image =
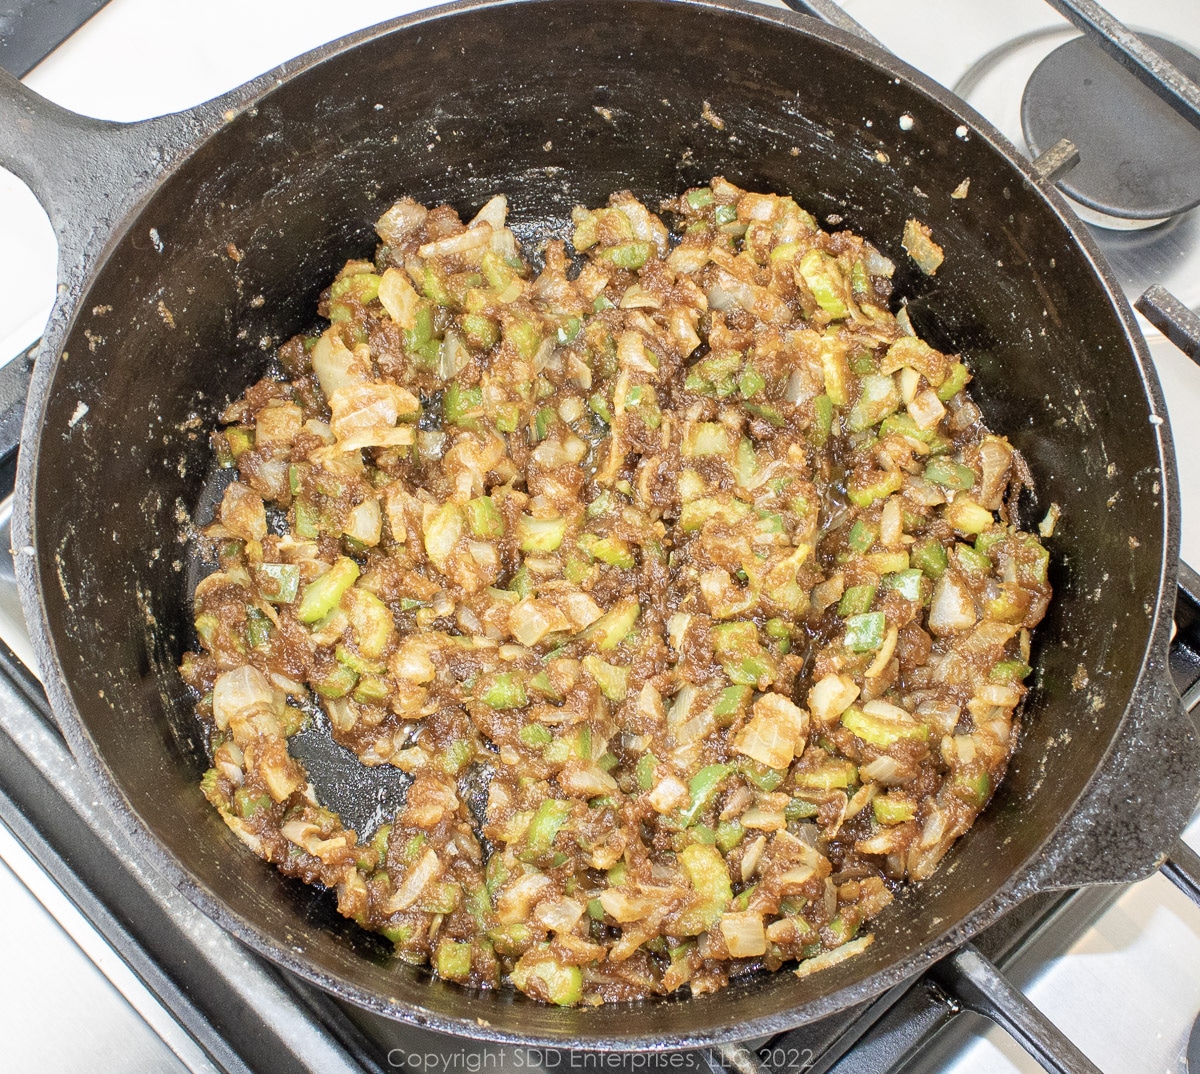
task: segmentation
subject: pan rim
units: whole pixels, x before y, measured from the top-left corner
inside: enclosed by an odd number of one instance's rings
[[[253,949],[303,979],[373,1012],[436,1030],[501,1043],[561,1047],[570,1042],[566,1036],[520,1033],[396,1001],[317,967],[232,910],[203,884],[197,881],[139,815],[115,781],[76,706],[44,614],[41,573],[35,555],[16,555],[22,602],[51,703],[73,753],[121,830],[202,911]],[[1033,168],[983,117],[942,87],[887,52],[852,35],[790,11],[769,8],[744,0],[634,0],[634,5],[671,3],[700,11],[722,11],[776,25],[782,30],[821,40],[907,83],[981,138],[1039,193],[1083,254],[1117,316],[1153,411],[1165,419],[1155,430],[1157,454],[1164,484],[1162,503],[1164,546],[1147,645],[1130,699],[1145,691],[1153,653],[1164,651],[1170,616],[1165,604],[1173,582],[1178,546],[1178,492],[1165,405],[1149,352],[1129,305],[1086,229],[1055,189],[1043,186]],[[590,1048],[603,1051],[664,1050],[741,1041],[774,1033],[829,1015],[905,981],[988,924],[1027,893],[1021,889],[1045,849],[1060,837],[1069,810],[991,897],[929,944],[872,974],[803,1005],[734,1026],[714,1025],[710,1031],[683,1039],[660,1034],[583,1041]],[[80,299],[103,271],[110,255],[162,182],[169,182],[215,134],[200,134],[169,168],[132,199],[74,293],[61,296],[40,350],[26,417],[26,446],[20,457],[14,517],[14,546],[21,549],[36,547],[35,494],[42,419]],[[484,9],[548,3],[569,4],[573,0],[460,0],[385,22],[322,46],[229,93],[221,103],[247,110],[270,95],[280,79],[292,79],[369,41],[438,20]],[[1128,706],[1076,803],[1088,795],[1111,756],[1128,715]]]

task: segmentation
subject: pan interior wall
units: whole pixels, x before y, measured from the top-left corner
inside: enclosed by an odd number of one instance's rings
[[[382,1006],[421,1008],[435,1025],[485,1018],[496,1030],[608,1043],[656,1034],[664,1046],[739,1024],[794,1021],[798,1004],[812,1018],[876,988],[930,943],[987,901],[1052,831],[1101,759],[1138,675],[1147,647],[1166,531],[1165,492],[1146,387],[1111,301],[1067,229],[999,152],[946,107],[854,53],[779,17],[680,3],[571,0],[481,7],[439,19],[415,20],[303,68],[244,109],[149,197],[85,295],[53,382],[37,469],[37,543],[47,615],[76,707],[103,763],[137,815],[245,935],[271,936],[276,955]],[[372,223],[397,196],[452,203],[466,216],[499,190],[508,194],[517,232],[568,235],[570,208],[627,188],[651,204],[718,174],[749,188],[789,193],[827,225],[860,232],[898,264],[897,293],[908,296],[912,323],[939,348],[965,353],[987,421],[1023,450],[1037,481],[1022,523],[1032,525],[1056,501],[1064,513],[1051,545],[1056,599],[1038,637],[1037,672],[1023,743],[997,799],[933,880],[896,902],[868,954],[817,978],[759,977],[710,999],[645,1004],[633,1010],[560,1011],[429,982],[333,913],[331,898],[288,882],[245,853],[196,789],[205,756],[187,694],[174,669],[193,639],[188,608],[189,551],[181,535],[212,472],[207,434],[221,408],[265,371],[274,345],[311,326],[318,293],[346,259],[373,253]],[[929,224],[947,259],[935,278],[920,275],[899,244],[910,216]],[[969,197],[950,196],[969,177]]]

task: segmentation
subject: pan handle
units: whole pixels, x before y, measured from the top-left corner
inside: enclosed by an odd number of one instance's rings
[[[1163,645],[1159,654],[1147,662],[1114,747],[1094,782],[1066,819],[1020,887],[1019,895],[1099,884],[1131,883],[1156,872],[1168,858],[1200,799],[1200,736],[1172,681]]]
[[[59,306],[74,296],[92,264],[103,251],[117,223],[177,160],[203,136],[221,125],[229,105],[223,97],[184,111],[133,123],[112,122],[78,115],[40,96],[0,68],[0,162],[29,186],[49,216],[59,247]]]

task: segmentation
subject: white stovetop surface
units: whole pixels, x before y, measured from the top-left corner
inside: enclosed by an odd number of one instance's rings
[[[67,108],[112,120],[134,120],[197,104],[315,46],[373,23],[430,5],[419,0],[360,0],[352,5],[309,0],[114,0],[25,79],[29,86]],[[105,1069],[158,1071],[206,1065],[164,1021],[164,1013],[49,884],[32,861],[0,827],[0,911],[7,925],[4,979],[30,987],[0,988],[0,1036],[7,1059],[36,1056],[44,1074],[78,1069],[102,1054]],[[1187,1030],[1200,1007],[1200,913],[1161,876],[1131,887],[1065,956],[1042,949],[1011,969],[1014,980],[1107,1072],[1182,1072]],[[1019,33],[1062,22],[1041,0],[843,0],[846,10],[902,57],[951,88],[984,53]],[[55,290],[55,244],[47,219],[28,189],[0,168],[0,362],[33,344],[45,322]],[[1184,506],[1184,557],[1200,568],[1200,438],[1192,434],[1200,406],[1200,370],[1159,338],[1150,341],[1176,432]],[[920,1070],[1007,1074],[1039,1070],[1003,1033],[986,1025],[960,1025]],[[1110,11],[1137,27],[1156,30],[1200,50],[1200,0],[1109,0]],[[103,1027],[108,1037],[82,1035],[55,1019],[61,1046],[47,1050],[32,1011],[64,1009],[50,986],[56,980],[74,995],[69,1006],[93,1016],[87,1025]],[[104,1041],[125,1040],[120,1061]],[[1002,128],[1011,130],[1011,116],[988,114]],[[156,1032],[171,1049],[157,1047]]]

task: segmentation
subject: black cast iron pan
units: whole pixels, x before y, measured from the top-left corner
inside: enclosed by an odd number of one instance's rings
[[[821,1017],[909,977],[1036,890],[1144,877],[1164,859],[1200,794],[1200,747],[1166,675],[1166,654],[1177,554],[1177,491],[1163,399],[1132,315],[1082,227],[999,135],[961,102],[873,45],[800,16],[735,1],[534,0],[453,5],[386,24],[307,55],[210,104],[138,125],[105,124],[66,113],[5,78],[0,84],[0,160],[26,180],[44,203],[59,236],[61,291],[34,373],[25,426],[14,532],[22,594],[49,693],[70,745],[129,838],[208,913],[261,953],[340,996],[381,1013],[474,1037],[599,1048],[663,1048],[751,1038]],[[1066,512],[1051,543],[1056,600],[1038,634],[1036,683],[1011,771],[984,815],[929,882],[907,891],[876,924],[877,942],[862,957],[802,981],[787,972],[744,980],[717,995],[590,1010],[554,1010],[506,993],[472,993],[393,962],[386,944],[337,917],[329,896],[287,881],[242,849],[196,790],[207,758],[175,665],[190,642],[187,549],[177,535],[212,488],[206,432],[222,404],[263,372],[272,345],[308,325],[318,292],[346,258],[372,252],[372,221],[400,194],[471,211],[497,190],[508,193],[517,230],[566,225],[570,209],[626,187],[651,202],[719,173],[749,188],[788,191],[820,218],[864,234],[896,260],[914,324],[939,348],[967,353],[985,416],[1023,451],[1037,480],[1026,523],[1057,501]],[[898,245],[908,216],[928,222],[948,257],[934,279],[915,272]],[[314,779],[354,809],[355,788],[329,750]],[[969,197],[949,197],[969,177]]]

